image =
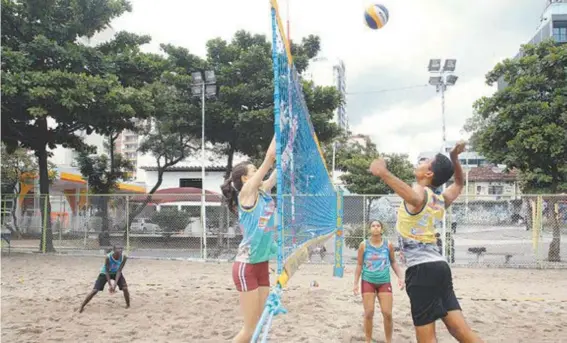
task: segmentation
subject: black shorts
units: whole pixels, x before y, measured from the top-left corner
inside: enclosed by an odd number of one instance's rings
[[[438,261],[415,265],[407,269],[405,277],[406,287],[406,291],[410,300],[412,317],[414,326],[421,326],[426,325],[446,316],[448,311],[461,310],[460,305],[455,295],[453,287],[451,270],[447,262],[442,261]]]
[[[95,280],[94,289],[95,289],[99,291],[103,291],[105,286],[107,282],[106,275],[104,274],[99,274],[99,275],[96,281]],[[127,284],[125,278],[123,274],[122,273],[117,285],[119,289],[119,290],[123,290],[123,288],[127,287]],[[110,279],[115,280],[116,278],[116,274],[110,274]]]

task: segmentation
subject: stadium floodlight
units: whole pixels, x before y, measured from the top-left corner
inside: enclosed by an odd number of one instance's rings
[[[216,96],[217,90],[216,84],[207,84],[205,88],[205,93],[206,97],[210,98]]]
[[[203,81],[203,76],[201,72],[193,72],[192,74],[191,72],[192,79],[192,83],[195,85],[201,85],[201,84]]]
[[[199,85],[195,85],[191,87],[191,90],[193,97],[198,97],[199,99],[202,95],[202,87],[199,83]]]
[[[431,72],[439,72],[441,67],[441,59],[431,59],[429,60],[428,71]]]
[[[443,72],[451,72],[455,71],[456,65],[456,59],[446,59],[443,68]]]
[[[446,84],[449,86],[454,86],[457,80],[458,80],[458,76],[452,75],[448,75],[446,78]]]
[[[215,83],[216,81],[216,79],[215,72],[211,70],[207,70],[206,72],[205,70],[205,81],[208,83]]]
[[[442,77],[440,76],[433,76],[429,78],[429,84],[431,85],[438,86],[442,84]]]

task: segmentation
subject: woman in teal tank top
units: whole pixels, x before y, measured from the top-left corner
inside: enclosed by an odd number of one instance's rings
[[[267,180],[263,181],[265,176],[272,167],[275,159],[275,141],[273,138],[262,164],[258,169],[247,161],[235,165],[231,174],[225,181],[221,188],[230,209],[233,213],[238,214],[239,227],[243,237],[238,250],[232,270],[232,276],[236,287],[240,294],[240,305],[244,320],[243,327],[232,342],[250,342],[259,319],[270,290],[269,269],[269,259],[276,249],[274,238],[274,221],[272,216],[275,210],[275,202],[269,194],[276,183],[276,174],[275,169]]]
[[[393,330],[392,311],[393,304],[392,289],[390,281],[390,268],[392,268],[397,276],[400,289],[404,289],[404,279],[402,271],[395,258],[393,245],[383,237],[383,233],[384,227],[380,221],[374,219],[370,226],[370,238],[362,242],[359,247],[358,252],[357,266],[355,271],[354,286],[353,291],[356,295],[359,291],[359,286],[362,294],[364,311],[364,329],[367,343],[372,341],[373,321],[375,302],[377,296],[379,303],[383,318],[386,343],[391,343]],[[362,275],[362,282],[359,284]]]

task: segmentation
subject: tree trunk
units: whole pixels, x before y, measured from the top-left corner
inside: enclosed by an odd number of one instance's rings
[[[43,251],[43,237],[45,236],[46,242],[45,241],[46,252],[55,252],[53,244],[53,235],[51,227],[51,220],[50,216],[51,210],[49,195],[48,157],[45,144],[36,151],[38,158],[40,193],[40,203],[42,218],[42,233],[39,247],[40,251]],[[45,119],[39,119],[41,125],[45,126],[45,131],[47,131],[47,123]],[[44,234],[45,229],[45,235]]]
[[[152,188],[148,194],[145,200],[132,211],[127,219],[127,227],[130,227],[133,221],[145,208],[152,200],[152,195],[158,190],[161,185],[163,181],[163,177],[166,167],[158,167],[158,176],[156,184]]]
[[[12,225],[14,227],[9,229],[14,233],[15,231],[18,235],[21,235],[19,228],[18,220],[17,215],[19,196],[19,192],[18,194],[17,192],[12,203],[11,215],[12,217]]]
[[[102,226],[102,231],[110,230],[108,209],[109,203],[110,197],[109,199],[109,194],[101,194],[101,198],[100,205],[101,203]],[[110,164],[109,169],[109,173],[114,179],[115,163],[115,142],[119,135],[118,133],[116,134],[111,134],[109,137],[109,162]],[[107,179],[107,187],[108,187],[109,182]],[[106,193],[112,193],[110,191]],[[111,190],[114,191],[114,189]]]
[[[526,203],[526,211],[524,215],[525,219],[526,231],[532,230],[533,228],[533,222],[534,218],[533,217],[532,197],[525,197],[524,200]],[[533,198],[534,202],[536,198]]]
[[[548,209],[548,218],[551,225],[552,231],[552,240],[549,246],[548,255],[548,260],[551,262],[561,262],[560,250],[560,246],[561,232],[560,227],[559,214],[556,210],[556,205],[558,202],[558,198],[554,196],[547,198]]]

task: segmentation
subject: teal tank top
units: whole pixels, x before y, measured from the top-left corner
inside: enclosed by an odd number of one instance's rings
[[[390,268],[391,264],[390,257],[389,245],[387,240],[383,240],[381,246],[376,247],[371,244],[369,240],[365,240],[365,247],[363,257],[362,279],[367,282],[374,284],[382,284],[390,282]]]
[[[269,261],[271,255],[274,251],[274,221],[273,214],[275,210],[275,202],[271,196],[260,190],[254,207],[250,209],[244,209],[239,204],[238,209],[239,221],[239,225],[243,238],[239,246],[235,261],[254,264]]]
[[[119,260],[115,260],[112,255],[114,254],[112,252],[107,255],[109,259],[109,263],[110,267],[109,274],[116,274],[119,268],[122,263],[124,256],[124,254],[122,254]],[[103,265],[101,269],[101,274],[105,274],[106,272],[106,263],[103,263]]]

